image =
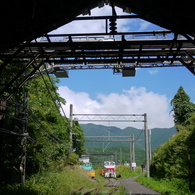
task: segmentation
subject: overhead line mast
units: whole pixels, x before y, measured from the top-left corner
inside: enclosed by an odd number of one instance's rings
[[[145,149],[146,163],[146,167],[147,177],[150,177],[149,162],[150,164],[149,157],[149,149],[148,134],[147,119],[147,115],[146,113],[142,114],[74,114],[73,110],[73,106],[71,103],[70,108],[70,124],[72,124],[72,121],[87,122],[85,121],[102,122],[144,122],[145,140]],[[70,136],[72,136],[72,128],[70,131]],[[124,118],[123,119],[122,121],[120,117]],[[132,117],[135,117],[133,121],[132,118]],[[69,139],[72,140],[72,137]]]

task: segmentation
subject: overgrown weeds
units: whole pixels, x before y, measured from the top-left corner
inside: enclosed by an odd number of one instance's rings
[[[95,179],[91,179],[85,170],[84,170],[78,166],[67,166],[59,171],[49,171],[41,172],[33,176],[28,180],[26,182],[24,186],[17,184],[8,186],[0,189],[0,194],[5,195],[34,195],[67,195],[77,191],[81,186],[84,190],[88,190],[96,188],[100,188],[100,194],[105,194],[102,192],[111,190],[107,187],[102,187],[109,181],[103,177],[99,173],[101,168],[97,166]],[[136,169],[136,172],[131,172],[128,166],[122,165],[117,167],[117,171],[121,176],[122,179],[132,177],[140,173],[140,169]],[[126,193],[122,186],[120,186],[118,192],[115,192],[115,194],[119,194],[121,195]]]
[[[116,169],[117,174],[117,178],[121,178],[124,179],[133,177],[141,173],[141,168],[136,168],[135,171],[131,172],[133,171],[130,171],[130,167],[126,165],[121,165],[117,166],[117,171]]]
[[[82,169],[78,166],[69,166],[64,168],[65,169],[61,172],[52,172],[50,171],[37,174],[33,176],[28,180],[26,182],[24,186],[17,184],[0,189],[0,194],[7,195],[22,195],[54,195],[58,194],[59,195],[66,195],[70,194],[74,192],[79,188],[82,187],[86,189],[92,189],[98,186],[102,185],[107,182],[106,181],[103,177],[102,180],[92,180],[88,175],[85,170]]]
[[[143,174],[134,180],[142,184],[147,187],[156,191],[157,191],[163,195],[195,195],[195,193],[190,192],[189,189],[188,183],[186,180],[182,179],[176,179],[178,178],[170,179],[172,180],[166,178],[162,179],[152,178],[153,177],[147,178],[145,174]]]

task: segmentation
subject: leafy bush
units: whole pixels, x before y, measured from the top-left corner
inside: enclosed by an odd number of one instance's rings
[[[1,187],[0,190],[0,194],[5,195],[11,195],[9,194],[16,195],[22,195],[20,194],[25,195],[44,195],[40,192],[42,191],[32,189],[32,188],[27,187],[29,186],[23,186],[20,184],[16,184],[12,185],[9,185],[5,187]],[[43,188],[45,187],[43,186],[42,186]],[[43,192],[43,189],[42,190]]]
[[[134,180],[140,183],[145,186],[149,187],[149,188],[159,192],[160,193],[164,195],[194,195],[195,193],[190,192],[189,189],[188,183],[187,181],[183,179],[179,179],[175,178],[170,180],[171,179],[165,179],[167,178],[162,179],[152,178],[153,177],[147,178],[144,174]]]
[[[151,175],[154,177],[163,178],[167,177],[171,179],[172,178],[187,178],[188,176],[188,158],[189,150],[187,142],[187,138],[189,137],[190,133],[189,131],[185,130],[178,132],[172,139],[171,139],[166,143],[159,148],[153,156],[151,164]]]
[[[117,171],[116,169],[117,177],[117,178],[121,177],[121,178],[125,179],[123,178],[128,178],[133,177],[138,174],[141,173],[141,169],[139,168],[136,169],[135,172],[131,172],[130,169],[130,167],[126,165],[121,165],[117,166]]]
[[[183,126],[177,126],[180,130],[177,134],[166,143],[159,148],[153,156],[151,163],[150,169],[151,171],[151,176],[154,177],[164,179],[162,178],[167,178],[170,180],[178,179],[182,179],[186,180],[186,183],[192,183],[189,187],[192,192],[195,192],[195,150],[194,146],[195,134],[195,115],[192,115],[192,117],[188,119],[184,124],[183,122]]]

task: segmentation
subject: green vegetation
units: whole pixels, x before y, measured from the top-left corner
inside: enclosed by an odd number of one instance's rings
[[[175,178],[169,179],[165,178],[161,179],[157,178],[147,178],[144,174],[134,180],[136,181],[147,187],[156,191],[157,191],[163,195],[194,195],[195,193],[190,192],[189,188],[188,187],[188,181],[187,181],[184,179],[179,179]]]
[[[178,131],[173,137],[159,148],[157,149],[152,158],[150,169],[152,178],[148,178],[140,177],[138,181],[149,187],[154,189],[164,194],[179,195],[188,194],[192,194],[195,190],[195,150],[194,146],[195,134],[195,117],[194,104],[189,101],[190,99],[183,89],[184,88],[180,87],[172,102],[176,127]]]
[[[63,171],[58,172],[54,172],[48,171],[37,174],[33,176],[26,182],[25,186],[18,185],[18,184],[11,186],[5,187],[0,189],[0,194],[11,195],[9,194],[18,195],[24,194],[22,195],[39,195],[54,195],[58,194],[65,195],[70,194],[76,191],[81,187],[86,190],[87,189],[92,189],[105,184],[107,180],[97,175],[98,182],[97,180],[92,180],[88,175],[86,171],[77,166],[68,166],[63,169]]]
[[[90,124],[81,124],[82,127],[84,131],[84,135],[87,136],[106,136],[109,132],[110,136],[129,136],[134,135],[134,139],[136,140],[135,144],[135,148],[142,150],[145,150],[145,139],[144,130],[142,129],[137,129],[132,127],[128,127],[124,129],[121,129],[113,126],[109,126],[109,128],[106,126],[102,125],[98,125],[89,123]],[[151,147],[153,152],[156,148],[159,148],[161,144],[163,144],[171,138],[176,132],[176,127],[171,127],[173,128],[157,128],[151,129],[151,138],[152,142]],[[116,148],[125,147],[129,148],[130,144],[129,142],[110,142],[108,146],[105,151],[106,154],[107,152],[107,148],[111,148],[109,147]],[[103,149],[103,145],[104,147],[108,144],[101,142],[85,142],[85,147],[90,148],[95,148],[95,147]]]
[[[177,92],[171,102],[171,104],[173,107],[172,111],[174,112],[174,116],[173,114],[175,124],[176,126],[178,125],[182,125],[186,120],[190,118],[195,111],[195,104],[191,102],[190,103],[190,98],[186,93],[182,86],[180,86]],[[177,129],[178,131],[180,130],[178,129]]]
[[[65,195],[75,192],[80,189],[79,193],[89,191],[94,188],[98,188],[99,194],[107,194],[112,188],[106,186],[108,180],[98,174],[101,168],[102,167],[96,167],[96,180],[91,179],[88,175],[87,172],[78,166],[67,166],[61,169],[63,170],[57,172],[51,171],[47,171],[34,175],[28,180],[24,186],[17,184],[4,187],[0,189],[0,194],[9,195],[11,194],[16,195],[22,195],[20,194],[27,195],[54,195],[58,194]],[[140,173],[140,169],[134,173],[129,171],[129,167],[124,165],[120,165],[116,170],[123,176],[120,178],[128,178]],[[115,194],[123,195],[127,194],[126,193],[122,186],[119,186],[119,188]]]
[[[116,161],[118,164],[122,163],[129,162],[130,156],[130,148],[128,147],[110,147],[106,148],[105,152],[101,151],[104,150],[100,147],[90,147],[86,149],[89,154],[101,154],[99,155],[94,155],[90,156],[90,160],[93,164],[93,165],[97,164],[101,166],[102,166],[104,161],[109,160],[109,158],[113,158],[112,160]],[[139,167],[144,161],[145,159],[145,154],[143,150],[136,148],[135,147],[136,162]],[[122,153],[122,159],[120,159],[120,153]],[[114,154],[112,155],[104,155],[106,154]],[[122,160],[122,162],[119,161]],[[114,155],[116,156],[113,156]]]
[[[117,178],[125,179],[127,178],[131,178],[141,173],[141,168],[139,167],[134,170],[136,171],[130,171],[130,167],[126,165],[120,165],[118,166],[117,167],[117,171],[116,169],[117,174]]]
[[[78,164],[78,157],[85,151],[84,144],[84,136],[82,128],[77,122],[73,122],[73,126],[72,131],[74,135],[72,142],[72,148],[75,152],[74,154],[70,149],[70,130],[69,119],[62,115],[60,111],[62,107],[66,102],[63,98],[61,98],[57,92],[58,87],[55,85],[60,81],[54,77],[47,75],[43,75],[29,81],[23,88],[21,88],[15,93],[7,104],[7,109],[5,110],[6,116],[11,116],[10,118],[6,117],[2,123],[7,131],[5,133],[1,133],[0,142],[1,147],[0,152],[1,161],[0,162],[0,186],[5,186],[12,183],[20,183],[24,168],[25,167],[26,178],[28,178],[32,175],[41,172],[51,170],[57,170],[64,166]],[[17,117],[21,117],[21,113],[24,113],[27,108],[23,106],[24,94],[28,97],[28,102],[26,99],[28,110],[27,116],[22,116],[23,118],[28,117],[26,124],[21,120],[13,120]],[[20,136],[22,133],[26,125],[27,132],[28,137]],[[16,105],[10,105],[10,102],[16,102]],[[15,106],[19,104],[19,107]],[[6,76],[5,78],[4,77],[6,83]]]
[[[69,123],[69,119],[62,115],[62,105],[67,102],[56,92],[58,88],[56,85],[60,80],[48,75],[43,75],[28,81],[24,87],[18,87],[23,78],[20,78],[11,85],[3,95],[10,97],[10,101],[4,102],[1,98],[1,103],[6,104],[6,109],[1,110],[6,113],[1,116],[1,128],[4,130],[0,137],[0,180],[0,194],[19,194],[40,195],[69,194],[81,187],[88,189],[102,186],[107,181],[97,173],[96,180],[91,180],[85,171],[78,167],[78,157],[85,152],[84,141],[84,134],[94,136],[94,131],[99,135],[107,135],[108,129],[100,125],[87,124],[84,132],[82,128],[77,122],[73,122],[73,127],[71,130]],[[151,133],[155,137],[155,131],[159,133],[160,137],[157,145],[151,147],[154,149],[158,145],[159,149],[156,149],[152,159],[150,168],[152,178],[139,177],[138,181],[166,195],[179,195],[187,194],[191,195],[195,190],[195,150],[194,146],[195,134],[195,105],[190,101],[190,97],[185,93],[184,89],[180,87],[171,102],[173,108],[172,110],[177,132],[172,138],[171,136],[176,132],[174,128],[163,131],[157,129]],[[116,162],[124,163],[129,161],[129,143],[115,143],[111,143],[106,149],[106,153],[114,154]],[[109,127],[110,135],[127,136],[134,134],[136,140],[140,139],[144,140],[143,130],[138,130],[134,128],[125,128],[124,130],[114,127]],[[144,143],[137,141],[135,144],[136,162],[138,166],[144,163]],[[130,172],[128,166],[118,166],[117,171],[117,176],[121,178],[127,178],[132,177],[140,173],[139,169],[134,172]],[[10,77],[14,79],[21,65],[17,67],[8,66],[4,71],[5,77],[2,78],[4,84]],[[102,143],[95,143],[86,143],[89,153],[102,154]],[[91,156],[91,162],[96,165],[100,164],[105,160],[109,160],[107,156]],[[21,174],[24,174],[24,167],[27,180],[24,186],[16,183],[21,183]],[[74,133],[70,144],[70,130]],[[13,90],[18,92],[12,94]],[[14,119],[19,117],[19,121]],[[25,133],[23,129],[28,129]],[[29,114],[24,115],[25,112]],[[166,131],[167,136],[164,135]]]
[[[195,170],[194,166],[195,162],[195,151],[194,147],[195,133],[195,128],[194,124],[195,120],[195,115],[194,115],[183,124],[186,126],[177,126],[180,130],[177,134],[166,143],[160,148],[159,148],[153,156],[151,164],[151,176],[159,178],[175,179],[174,178],[186,180],[189,184],[189,188],[193,191],[195,190],[194,188],[195,182]]]

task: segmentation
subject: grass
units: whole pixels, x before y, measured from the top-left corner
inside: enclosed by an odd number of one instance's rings
[[[0,188],[0,194],[5,195],[34,195],[67,195],[77,191],[81,187],[83,188],[82,193],[98,187],[99,189],[98,194],[108,194],[112,188],[104,186],[109,181],[103,177],[99,173],[100,169],[96,168],[96,173],[95,180],[90,178],[86,171],[78,166],[68,166],[63,169],[63,171],[59,172],[50,171],[36,174],[26,181],[25,185],[16,184]],[[123,179],[127,178],[132,177],[139,173],[139,169],[134,172],[130,172],[129,167],[122,165],[117,167],[118,174],[120,174]],[[125,195],[126,193],[122,186],[119,186],[119,190],[113,193],[119,195]]]
[[[141,168],[139,168],[139,167],[135,169],[135,172],[131,172],[129,166],[123,165],[119,165],[117,168],[116,173],[117,171],[117,178],[125,179],[127,178],[131,178],[141,173]]]
[[[17,184],[10,186],[5,187],[0,189],[0,194],[8,195],[12,194],[13,195],[47,195],[67,195],[72,193],[76,191],[81,187],[85,189],[92,189],[106,183],[106,178],[105,180],[102,176],[101,180],[97,178],[97,180],[92,180],[88,175],[85,170],[82,169],[78,166],[75,166],[71,167],[65,167],[63,171],[64,172],[46,172],[37,174],[33,176],[28,180],[27,180],[25,185],[23,186]]]
[[[179,179],[175,178],[171,180],[164,178],[164,179],[148,178],[144,174],[135,179],[135,181],[136,181],[147,187],[156,191],[157,191],[163,195],[195,195],[195,193],[190,192],[188,187],[188,183],[187,181],[183,179]]]

